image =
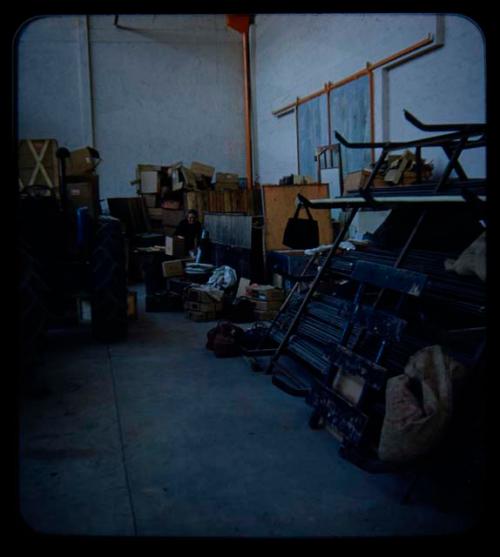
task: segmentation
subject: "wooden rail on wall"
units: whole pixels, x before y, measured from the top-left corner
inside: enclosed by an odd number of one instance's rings
[[[369,75],[374,70],[398,59],[414,51],[430,44],[435,40],[430,33],[426,38],[381,60],[373,63],[367,63],[367,67],[356,72],[337,82],[330,82],[322,89],[303,97],[297,98],[294,102],[272,112],[273,115],[278,117],[290,112],[299,105],[304,103],[312,99],[327,93],[333,89],[340,87],[365,75]]]

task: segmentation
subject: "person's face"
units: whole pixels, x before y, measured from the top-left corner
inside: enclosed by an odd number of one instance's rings
[[[189,224],[193,224],[196,220],[196,216],[194,214],[190,213],[188,213],[187,218]]]

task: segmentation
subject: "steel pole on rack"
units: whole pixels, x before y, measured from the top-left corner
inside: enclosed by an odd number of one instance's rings
[[[280,316],[284,311],[288,305],[293,296],[298,289],[301,281],[300,278],[307,276],[307,273],[314,263],[318,257],[321,252],[315,252],[308,260],[298,279],[295,283],[285,299],[279,310],[277,315],[274,318],[265,335],[259,342],[256,350],[259,351],[263,343],[267,340],[269,336],[271,331],[277,322]]]
[[[464,135],[449,158],[449,161],[433,193],[438,193],[444,186],[457,162],[460,155],[468,139],[468,135]],[[401,250],[393,266],[394,268],[398,268],[401,264],[409,249],[428,212],[428,208],[424,208],[421,213],[405,244]],[[377,307],[381,298],[385,291],[385,289],[380,290],[374,303],[374,307]]]
[[[272,369],[275,363],[283,351],[290,337],[296,328],[304,310],[317,286],[317,285],[334,254],[335,254],[340,244],[343,240],[352,222],[358,211],[358,208],[352,208],[342,229],[332,245],[308,290],[299,308],[281,342],[272,358],[266,371],[267,374],[272,373]],[[386,151],[384,147],[380,156],[364,188],[365,189],[370,186],[374,179],[386,156]],[[303,203],[307,205],[308,200],[299,194],[299,198]]]
[[[267,369],[266,372],[268,374],[272,373],[272,367],[283,351],[290,337],[295,330],[304,310],[327,266],[343,239],[359,208],[353,208],[342,230],[334,242],[321,266],[311,284],[300,306],[282,340],[271,360]]]

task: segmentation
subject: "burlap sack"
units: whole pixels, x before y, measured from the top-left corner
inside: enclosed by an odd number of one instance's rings
[[[400,463],[409,461],[426,453],[438,444],[446,430],[452,413],[454,384],[462,378],[466,369],[444,353],[440,346],[435,345],[423,349],[410,357],[403,374],[388,380],[386,388],[386,411],[382,427],[378,451],[379,460],[389,462]]]
[[[449,271],[453,271],[461,275],[477,275],[482,281],[486,281],[486,232],[483,232],[474,242],[463,251],[457,260],[448,259],[444,261],[445,269]]]

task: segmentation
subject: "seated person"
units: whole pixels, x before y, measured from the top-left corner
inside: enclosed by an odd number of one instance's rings
[[[185,252],[189,252],[193,250],[198,246],[201,236],[202,226],[198,219],[198,214],[196,210],[192,209],[187,212],[187,216],[177,226],[175,233],[176,236],[184,237],[185,242]]]

